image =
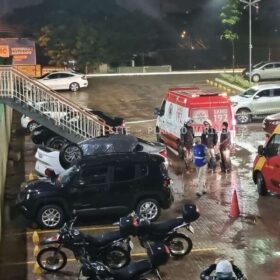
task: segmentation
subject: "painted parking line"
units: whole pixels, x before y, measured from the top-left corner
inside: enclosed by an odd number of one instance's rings
[[[156,121],[156,119],[147,119],[149,120],[144,120],[134,121],[130,121],[126,122],[126,126],[128,124],[136,124],[149,122]]]
[[[28,262],[23,262],[5,263],[1,263],[0,266],[14,266],[29,265],[33,265],[37,263],[36,261],[26,261]],[[209,247],[207,248],[198,248],[192,249],[191,253],[200,253],[214,251],[218,249],[215,247]],[[145,253],[135,253],[130,255],[135,258],[140,257],[145,257],[148,255]],[[74,258],[71,258],[67,259],[67,262],[74,262],[78,261]]]

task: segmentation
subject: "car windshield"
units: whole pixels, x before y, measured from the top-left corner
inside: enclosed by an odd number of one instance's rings
[[[60,174],[57,179],[57,183],[62,187],[63,187],[71,182],[71,181],[79,171],[78,167],[75,165],[74,165]]]
[[[262,62],[264,61],[260,62],[252,66],[253,70],[254,69],[258,68],[264,65],[265,63],[266,65],[266,62]]]
[[[248,98],[253,96],[257,91],[257,90],[251,88],[241,93],[240,96],[243,97]]]
[[[36,78],[38,79],[42,79],[49,75],[51,73],[47,73],[39,77]]]

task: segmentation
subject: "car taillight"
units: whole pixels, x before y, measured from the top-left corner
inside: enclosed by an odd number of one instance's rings
[[[168,187],[169,186],[171,181],[169,177],[164,177],[163,181],[163,185],[164,187]]]
[[[86,80],[87,80],[87,77],[86,76],[82,76],[81,79]]]
[[[164,157],[167,157],[167,151],[168,150],[164,149],[160,151],[159,154]]]

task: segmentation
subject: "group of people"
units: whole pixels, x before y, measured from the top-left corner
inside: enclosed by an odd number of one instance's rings
[[[213,172],[216,172],[217,163],[217,159],[221,159],[221,172],[229,173],[231,170],[231,162],[230,158],[231,142],[231,137],[230,132],[228,129],[228,122],[223,122],[222,127],[219,144],[219,154],[216,154],[216,147],[218,143],[218,135],[216,129],[212,127],[212,122],[209,120],[205,120],[203,124],[204,128],[202,132],[201,137],[195,137],[194,131],[192,125],[194,120],[190,119],[184,123],[184,125],[181,130],[181,141],[184,148],[184,157],[188,174],[191,172],[193,165],[194,165],[197,171],[198,184],[198,188],[196,194],[198,197],[206,193],[206,189],[205,180],[207,169],[209,169]]]

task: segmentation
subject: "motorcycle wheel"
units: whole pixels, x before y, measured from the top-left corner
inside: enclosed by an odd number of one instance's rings
[[[170,251],[170,254],[175,257],[182,257],[190,253],[192,249],[193,245],[192,240],[188,237],[185,235],[181,233],[177,233],[169,237],[165,243],[165,245],[167,245]]]
[[[58,250],[58,248],[54,247],[43,248],[38,254],[37,257],[37,261],[40,267],[44,270],[50,272],[56,272],[60,270],[65,266],[67,262],[67,258],[65,253],[62,251]]]
[[[127,265],[130,261],[130,256],[129,252],[119,247],[120,248],[113,248],[105,253],[103,256],[103,262],[104,264],[112,269],[119,269]]]

